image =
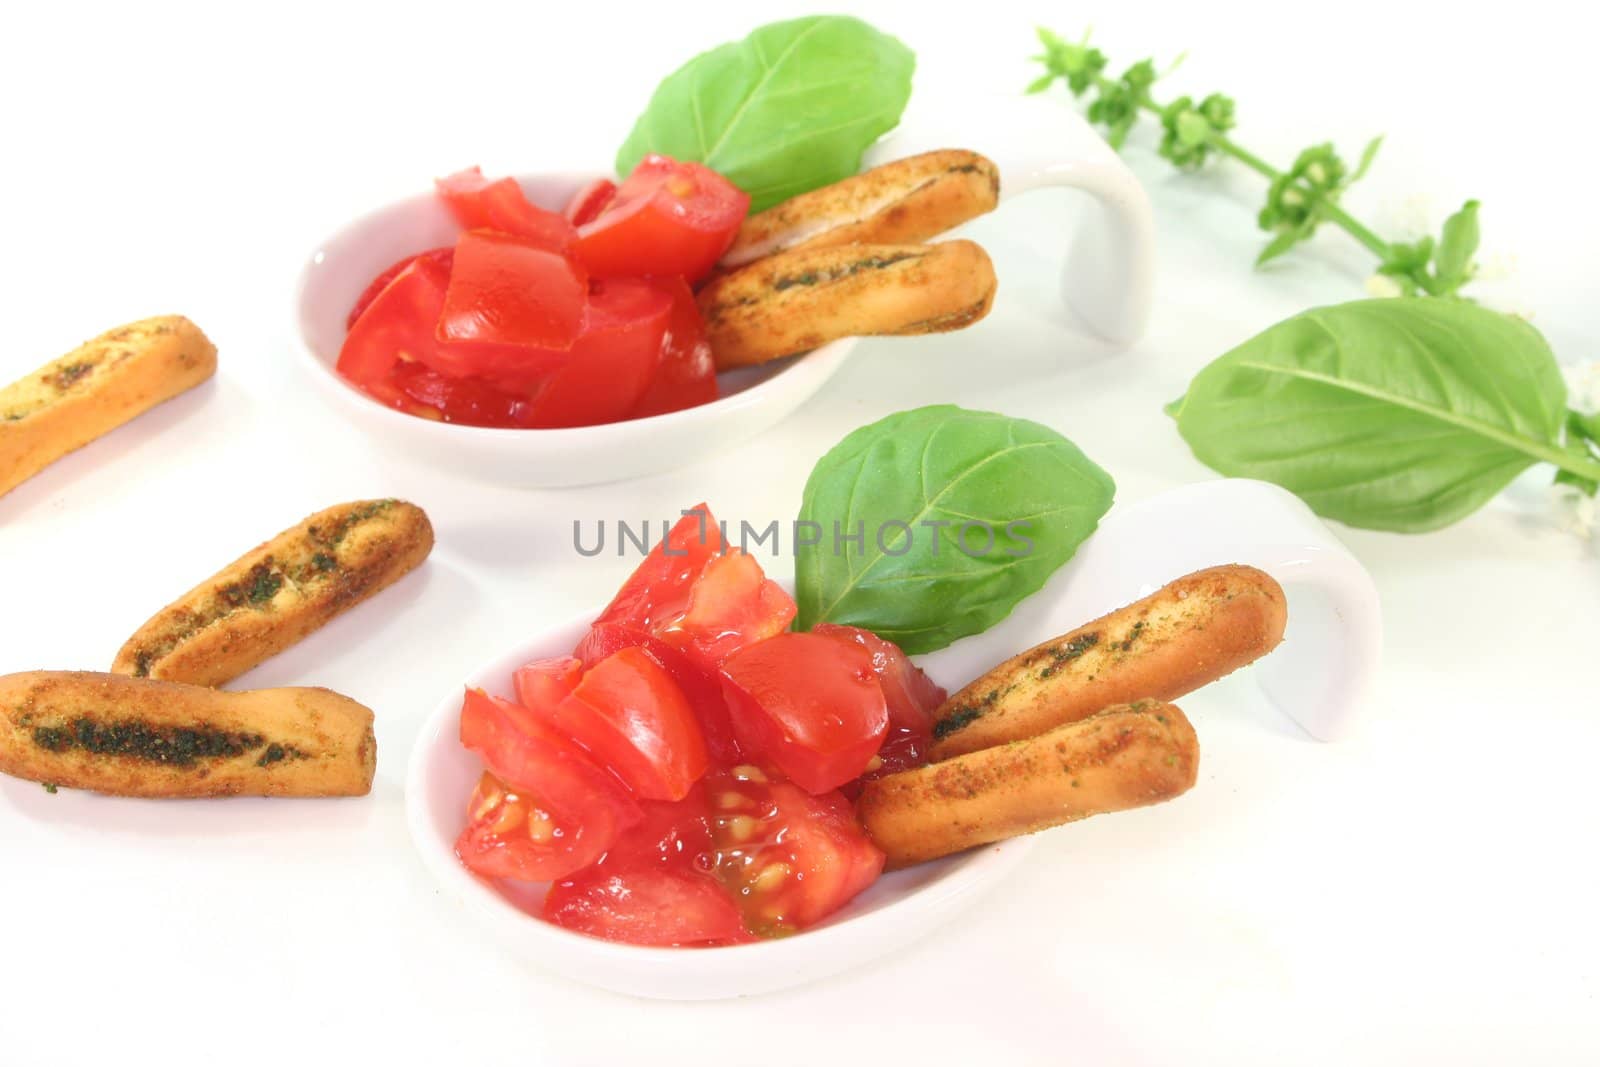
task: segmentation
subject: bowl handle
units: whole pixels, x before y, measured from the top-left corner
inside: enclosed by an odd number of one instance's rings
[[[1069,188],[1087,194],[1087,208],[1072,231],[1059,238],[1066,251],[1061,289],[1063,300],[1097,336],[1120,346],[1132,345],[1143,333],[1150,313],[1154,274],[1154,224],[1148,196],[1127,166],[1071,105],[1058,97],[1005,94],[975,99],[969,96],[930,101],[920,94],[901,126],[870,150],[865,163],[870,166],[932,150],[957,147],[973,149],[993,159],[1001,173],[1001,202],[1042,189]]]

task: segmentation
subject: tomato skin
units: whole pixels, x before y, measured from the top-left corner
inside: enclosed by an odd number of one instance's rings
[[[697,783],[682,800],[672,803],[645,801],[642,821],[619,838],[600,861],[551,887],[542,910],[547,921],[596,937],[642,945],[724,945],[752,941],[731,896],[715,877],[716,851],[711,838],[711,807],[705,788]]]
[[[619,279],[596,282],[589,299],[587,323],[570,348],[570,355],[538,386],[530,411],[530,425],[551,428],[605,424],[627,418],[645,392],[658,366],[672,310],[671,294],[649,280]],[[552,360],[562,361],[562,354],[550,353]]]
[[[407,256],[393,264],[374,278],[358,297],[347,317],[346,328],[348,332],[382,290],[413,262],[419,259],[428,259],[440,266],[447,276],[453,262],[454,246],[447,246],[428,250],[419,254]]]
[[[436,419],[478,425],[525,425],[530,400],[470,376],[483,361],[497,360],[526,365],[532,350],[497,346],[449,344],[438,340],[435,327],[444,305],[454,253],[448,256],[429,253],[414,258],[370,301],[345,338],[336,367],[339,374],[385,404],[406,412]]]
[[[410,261],[371,299],[346,336],[336,366],[337,373],[358,385],[369,387],[385,383],[394,367],[404,359],[421,358],[419,349],[433,345],[433,328],[448,280],[449,268],[419,256]]]
[[[583,329],[588,303],[588,279],[568,257],[525,238],[489,230],[471,230],[459,238],[436,336],[442,341],[524,346],[545,349],[568,350]]]
[[[495,777],[538,798],[540,805],[559,819],[582,824],[605,849],[619,832],[639,821],[643,813],[624,787],[559,731],[527,709],[469,687],[463,703],[460,728],[461,744],[479,754]]]
[[[711,558],[692,584],[688,605],[682,615],[663,624],[656,632],[665,640],[682,649],[706,669],[714,669],[733,652],[786,630],[798,611],[794,600],[778,583],[766,578],[753,556],[731,548],[724,554]]]
[[[456,424],[497,427],[519,427],[528,425],[529,398],[502,390],[481,378],[448,376],[421,362],[404,362],[394,366],[387,384],[414,403],[401,409],[420,416]]]
[[[634,418],[667,413],[701,405],[715,400],[720,396],[713,356],[705,334],[703,321],[691,289],[681,277],[656,280],[672,293],[673,307],[659,363],[649,385],[631,413]]]
[[[639,647],[661,666],[673,679],[696,715],[707,753],[714,762],[725,764],[738,762],[741,755],[734,738],[719,676],[698,666],[682,652],[646,631],[620,623],[600,623],[593,626],[578,645],[574,653],[586,668],[625,648]]]
[[[560,819],[541,807],[535,798],[524,796],[489,772],[484,772],[469,804],[469,823],[458,838],[454,850],[467,868],[484,877],[534,881],[550,881],[565,877],[595,862],[608,846],[589,824]]]
[[[741,649],[724,659],[721,669],[725,694],[741,749],[772,761],[789,778],[811,793],[825,793],[863,774],[880,747],[889,727],[887,706],[868,653],[858,645],[818,634],[785,632]]]
[[[662,155],[648,154],[617,188],[614,199],[592,220],[579,227],[574,253],[590,272],[599,277],[679,275],[692,283],[705,277],[733,241],[749,209],[750,197],[720,175],[698,163],[676,161]]]
[[[569,201],[563,211],[565,218],[575,227],[582,226],[596,218],[613,200],[617,191],[616,183],[602,177],[580,188]]]
[[[582,675],[584,664],[576,657],[556,657],[535,660],[517,669],[513,676],[517,700],[521,706],[530,710],[543,707],[553,708],[572,693]]]
[[[868,630],[846,625],[822,623],[812,628],[813,633],[857,644],[868,651],[888,708],[889,732],[878,754],[884,763],[867,776],[872,777],[920,765],[926,762],[932,739],[932,713],[947,700],[947,692],[913,664],[899,647]]]
[[[575,227],[561,214],[538,207],[529,201],[516,181],[509,177],[493,180],[486,178],[477,166],[435,181],[436,191],[457,220],[468,230],[487,229],[526,239],[539,247],[565,255],[571,251],[576,239]]]
[[[711,557],[722,551],[724,542],[719,525],[703,501],[685,512],[627,580],[612,601],[596,620],[596,624],[617,623],[649,631],[653,624],[679,616],[687,606],[693,582]]]
[[[554,718],[577,740],[644,799],[674,801],[682,799],[705,772],[709,761],[694,713],[670,675],[641,648],[625,648],[600,661],[584,673],[572,693],[557,706]]]

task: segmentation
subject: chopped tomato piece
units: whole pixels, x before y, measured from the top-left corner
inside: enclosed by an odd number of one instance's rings
[[[732,549],[709,560],[691,587],[689,602],[684,614],[659,626],[659,636],[685,650],[705,668],[714,668],[735,651],[785,631],[797,613],[794,599],[778,583],[766,578],[757,560],[742,551]]]
[[[581,226],[593,220],[616,197],[617,185],[608,179],[598,179],[579,189],[568,202],[563,213],[567,220],[574,226]]]
[[[484,365],[512,365],[526,368],[543,356],[536,350],[509,346],[452,344],[438,340],[436,326],[444,306],[453,257],[429,255],[415,257],[371,300],[345,338],[337,364],[338,373],[387,405],[430,418],[481,425],[524,425],[531,405],[528,395],[507,392],[474,377]]]
[[[397,363],[422,358],[420,349],[434,345],[434,327],[448,282],[449,267],[422,256],[410,260],[368,303],[346,337],[335,368],[343,377],[366,388],[385,385]],[[398,400],[397,391],[390,385],[386,403]]]
[[[597,619],[595,624],[618,623],[649,631],[654,623],[677,617],[687,608],[692,584],[711,557],[723,550],[724,542],[718,525],[705,503],[688,510],[672,527],[661,543],[656,545]]]
[[[734,730],[744,751],[770,760],[790,779],[812,793],[823,793],[836,788],[864,773],[888,731],[888,710],[869,654],[857,644],[815,634],[785,632],[740,649],[723,660],[721,671]]]
[[[698,163],[680,162],[655,154],[647,155],[618,187],[614,198],[595,218],[579,227],[575,253],[593,275],[607,277],[678,274],[692,283],[705,277],[731,244],[749,209],[750,197],[720,175]]]
[[[532,426],[559,427],[597,425],[626,418],[638,403],[658,366],[672,312],[672,295],[658,284],[647,280],[621,279],[597,282],[590,294],[586,327],[572,345],[569,357],[539,385],[530,414]]]
[[[454,216],[468,230],[487,229],[527,239],[539,247],[565,255],[570,252],[576,238],[574,226],[562,214],[541,208],[531,203],[515,180],[509,177],[490,181],[477,166],[435,181],[437,191]]]
[[[450,246],[429,250],[417,255],[406,256],[380,273],[358,297],[347,318],[346,325],[347,331],[353,327],[362,314],[382,290],[416,259],[427,258],[439,263],[447,276],[453,260],[454,248]]]
[[[689,286],[680,278],[658,281],[672,293],[673,308],[659,363],[649,385],[631,413],[634,418],[671,412],[705,404],[717,399],[719,392],[711,348],[705,337],[703,321]]]
[[[609,843],[596,832],[596,825],[579,820],[558,817],[532,798],[487,772],[481,778],[469,804],[469,823],[456,842],[456,853],[467,867],[483,877],[539,881],[560,879],[591,864],[602,855]]]
[[[576,657],[557,657],[531,661],[514,672],[514,685],[519,704],[525,708],[554,707],[572,693],[584,671],[584,664]]]
[[[733,734],[719,676],[699,666],[681,651],[644,630],[618,623],[599,623],[592,627],[574,652],[586,668],[625,648],[640,648],[665,669],[679,688],[695,713],[708,755],[719,763],[737,762],[740,756]]]
[[[862,832],[849,802],[836,791],[814,796],[787,782],[770,782],[754,767],[740,767],[711,774],[705,784],[715,806],[712,835],[717,851],[717,875],[734,894],[744,914],[746,928],[761,936],[777,936],[810,926],[841,908],[876,879],[883,869],[885,856]]]
[[[624,648],[587,669],[570,696],[558,703],[554,719],[599,762],[608,767],[643,799],[676,801],[682,799],[707,768],[707,755],[694,712],[670,675],[641,648]]]
[[[438,325],[438,337],[444,341],[526,346],[547,349],[569,349],[583,330],[588,300],[587,279],[574,263],[560,252],[551,251],[526,238],[487,230],[472,230],[458,239],[443,310]]]
[[[624,786],[591,760],[587,754],[559,731],[527,709],[476,689],[467,689],[462,711],[460,734],[462,745],[480,754],[495,777],[537,798],[539,805],[559,819],[583,825],[603,851],[622,830],[638,822],[642,813]]]
[[[868,651],[887,705],[889,720],[889,732],[879,753],[882,764],[873,774],[889,773],[925,763],[931,742],[932,713],[947,699],[947,692],[916,667],[898,646],[867,630],[852,626],[823,623],[813,627],[813,633],[855,643]]]
[[[642,821],[622,836],[599,862],[550,888],[543,913],[548,921],[597,937],[643,945],[720,945],[750,941],[738,908],[715,874],[717,854],[712,842],[710,805],[704,787],[698,784],[678,803],[644,802]]]
[[[421,362],[403,362],[392,369],[389,384],[416,404],[409,409],[412,413],[446,422],[469,425],[499,427],[527,426],[531,403],[529,397],[505,391],[482,379],[446,375]]]

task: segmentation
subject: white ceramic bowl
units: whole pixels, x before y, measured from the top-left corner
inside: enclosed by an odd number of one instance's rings
[[[1175,577],[1210,564],[1250,562],[1274,575],[1286,588],[1290,621],[1285,643],[1254,670],[1271,698],[1313,734],[1325,738],[1348,730],[1376,670],[1381,629],[1376,591],[1369,576],[1305,505],[1278,487],[1246,480],[1223,480],[1179,489],[1114,512],[1061,573],[999,626],[919,660],[935,679],[953,688],[1021,649],[1146,594]],[[1025,837],[886,876],[828,923],[780,941],[712,949],[662,949],[613,944],[564,930],[535,917],[543,887],[507,888],[471,875],[455,857],[452,846],[464,823],[465,804],[483,766],[457,739],[461,691],[443,695],[423,729],[409,765],[406,790],[408,824],[420,855],[449,897],[470,907],[499,947],[540,968],[619,992],[661,999],[697,1000],[763,993],[822,978],[909,945],[961,911],[1021,861],[1031,842]],[[529,637],[462,681],[507,694],[513,669],[534,657],[569,654],[592,619],[592,613]]]
[[[718,375],[723,395],[712,403],[668,414],[592,427],[538,430],[480,427],[442,423],[405,414],[375,401],[333,370],[346,332],[345,319],[358,296],[375,275],[401,258],[434,247],[453,244],[461,229],[432,192],[393,203],[362,217],[320,243],[301,275],[295,300],[297,351],[313,379],[342,416],[351,419],[386,447],[468,479],[508,486],[546,487],[607,482],[641,475],[693,462],[708,450],[741,442],[779,421],[812,396],[840,366],[855,339],[840,340],[794,360]],[[575,191],[597,175],[553,174],[519,178],[532,202],[558,209]]]
[[[856,342],[842,339],[792,359],[718,375],[724,395],[711,404],[663,415],[593,427],[541,430],[463,427],[406,415],[377,402],[334,373],[348,312],[371,278],[404,256],[454,242],[460,228],[431,192],[394,203],[367,214],[318,243],[302,273],[295,294],[293,331],[300,360],[326,399],[387,449],[468,479],[506,486],[547,487],[608,482],[682,466],[738,444],[783,419],[811,397],[835,373]],[[958,144],[986,152],[1001,166],[1003,197],[1050,188],[1071,188],[1088,195],[1091,208],[1073,233],[1045,237],[1066,250],[1063,296],[1093,330],[1121,345],[1138,339],[1148,315],[1153,267],[1153,230],[1147,196],[1125,166],[1072,109],[1057,102],[1010,98],[979,113],[927,107],[910,116],[901,131],[874,148],[869,164]],[[523,175],[518,179],[533,202],[557,209],[596,174]]]

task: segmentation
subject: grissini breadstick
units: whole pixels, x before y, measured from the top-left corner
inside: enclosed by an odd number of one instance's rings
[[[1286,621],[1286,602],[1280,585],[1267,574],[1249,566],[1227,565],[1205,569],[1178,579],[1147,597],[1009,659],[951,696],[934,714],[932,757],[936,761],[1032,736],[1092,714],[1108,706],[1142,698],[1173,699],[1236,670],[1272,650],[1281,641]]]
[[[747,218],[720,265],[727,269],[736,269],[772,254],[798,248],[817,248],[853,244],[902,244],[922,242],[994,209],[998,200],[1000,176],[995,163],[975,152],[948,148],[905,158],[795,197]]]
[[[960,240],[930,245],[863,244],[791,251],[764,258],[740,270],[714,278],[696,296],[718,368],[759,364],[802,352],[845,336],[929,333],[960,329],[985,317],[997,287],[992,263],[980,245]]]
[[[1196,781],[1199,753],[1195,733],[1183,713],[1173,705],[1151,700],[1112,707],[1031,738],[975,752],[865,782],[856,810],[868,837],[888,855],[887,867],[898,868],[1090,816],[1160,803],[1186,792]]]
[[[111,674],[39,671],[0,676],[0,772],[36,781],[115,795],[157,798],[237,796],[349,796],[369,793],[374,771],[376,750],[370,709],[325,688],[292,688],[231,692]]]
[[[396,499],[349,502],[319,512],[259,546],[190,591],[144,624],[119,651],[112,667],[114,673],[212,686],[223,684],[293,644],[418,566],[431,550],[434,535],[426,514],[416,506]]]
[[[182,316],[165,316],[137,321],[105,333],[0,390],[0,496],[4,494],[60,458],[212,376],[216,368],[216,349],[197,326]]]

